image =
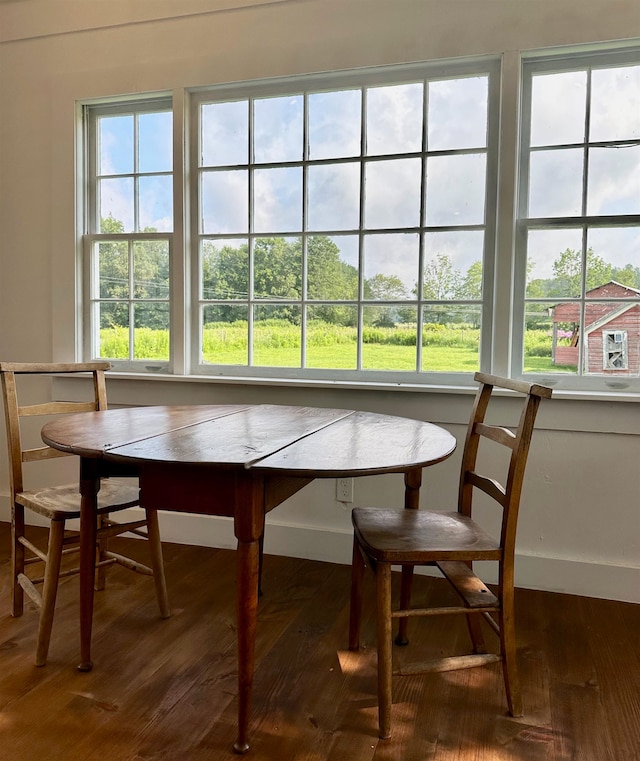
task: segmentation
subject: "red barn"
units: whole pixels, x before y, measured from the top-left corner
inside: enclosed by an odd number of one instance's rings
[[[585,303],[585,325],[583,341],[584,372],[623,375],[640,374],[640,290],[611,281],[587,292],[587,299],[598,299],[599,301]],[[553,324],[552,354],[553,362],[558,365],[577,365],[580,336],[580,302],[557,304],[552,310]],[[629,299],[629,302],[613,301],[608,303],[599,300],[607,298]],[[569,343],[557,343],[564,338]]]

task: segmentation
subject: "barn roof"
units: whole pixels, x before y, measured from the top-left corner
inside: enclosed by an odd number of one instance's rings
[[[586,292],[586,296],[592,299],[601,298],[640,298],[640,290],[611,280]],[[611,311],[608,304],[595,301],[587,301],[586,308],[589,314],[587,316],[591,318],[591,325],[595,324],[602,325],[637,304],[622,304]],[[554,322],[578,322],[580,313],[580,304],[577,300],[567,302],[560,302],[552,307],[552,314]],[[590,327],[585,329],[589,331]]]

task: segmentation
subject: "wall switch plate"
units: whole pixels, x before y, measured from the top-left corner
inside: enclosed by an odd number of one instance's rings
[[[353,478],[338,478],[336,481],[336,501],[349,503],[353,502],[353,497],[354,489]]]

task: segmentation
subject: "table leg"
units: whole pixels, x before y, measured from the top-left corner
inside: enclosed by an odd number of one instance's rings
[[[238,651],[238,736],[233,748],[236,753],[245,754],[249,749],[248,728],[255,663],[255,646],[257,623],[258,589],[260,562],[260,543],[264,528],[264,484],[262,478],[247,474],[238,477],[236,489],[236,505],[234,521],[235,534],[238,540],[237,551],[237,629]]]
[[[81,671],[90,671],[93,665],[91,659],[91,642],[94,596],[95,572],[95,559],[97,532],[97,495],[100,483],[98,460],[81,457],[80,471],[81,514],[80,519],[80,631],[81,661],[77,668]]]
[[[422,479],[422,469],[417,469],[406,472],[404,477],[405,485],[405,498],[404,505],[405,509],[419,509],[419,495]],[[408,565],[402,567],[400,602],[400,609],[406,609],[410,606],[413,577],[413,566]],[[395,641],[397,645],[408,645],[408,617],[399,618],[398,632]]]

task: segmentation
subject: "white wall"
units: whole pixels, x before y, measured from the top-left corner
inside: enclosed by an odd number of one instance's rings
[[[15,360],[73,359],[76,290],[75,155],[76,100],[149,91],[171,91],[181,99],[184,88],[249,79],[477,54],[503,54],[506,76],[516,78],[521,50],[640,37],[640,7],[636,2],[603,0],[290,0],[275,2],[240,0],[137,0],[15,0],[0,3],[0,358]],[[637,400],[558,398],[542,405],[524,491],[518,550],[519,585],[640,602],[640,415]],[[433,420],[461,436],[471,400],[466,394],[323,388],[311,386],[243,385],[197,380],[134,380],[124,377],[109,380],[110,400],[124,404],[245,400],[369,409]],[[266,551],[348,562],[350,553],[349,512],[334,500],[334,481],[313,483],[269,516]],[[164,514],[163,531],[166,539],[230,546],[233,535],[227,520]],[[401,499],[401,478],[390,476],[356,482],[355,504],[393,505]],[[424,504],[455,498],[457,456],[425,473]],[[0,519],[9,519],[5,462],[0,467]],[[506,399],[502,405],[506,418],[513,412]]]

